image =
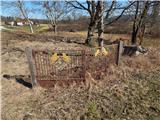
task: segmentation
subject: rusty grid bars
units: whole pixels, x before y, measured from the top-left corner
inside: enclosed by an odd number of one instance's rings
[[[51,87],[52,85],[53,87],[56,82],[67,83],[75,81],[76,82],[84,81],[85,79],[85,74],[87,70],[92,75],[94,79],[100,79],[101,73],[106,73],[108,69],[109,64],[115,64],[119,63],[119,59],[120,49],[119,51],[120,45],[118,44],[114,44],[112,45],[108,45],[109,54],[106,56],[101,56],[95,57],[94,54],[96,52],[90,49],[88,50],[40,50],[42,49],[37,50],[29,48],[26,48],[27,59],[28,59],[31,76],[32,81],[32,85],[40,84],[40,86]],[[57,53],[58,57],[59,57],[57,61],[53,63],[51,63],[51,56],[55,53]],[[64,62],[62,54],[64,53],[70,57],[70,62]]]

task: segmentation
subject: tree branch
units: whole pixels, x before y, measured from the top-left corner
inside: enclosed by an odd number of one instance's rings
[[[115,1],[112,1],[112,3],[110,7],[106,12],[107,12],[106,17],[107,18],[108,18],[111,11],[112,10],[115,3]]]
[[[126,10],[130,8],[130,6],[132,6],[136,1],[132,2],[131,4],[124,8],[120,15],[115,19],[110,22],[105,24],[106,25],[107,25],[111,24],[119,19],[123,14]]]
[[[66,1],[66,3],[70,4],[71,6],[77,9],[79,9],[83,10],[83,8],[81,7],[79,7],[75,5],[71,2],[70,1]]]

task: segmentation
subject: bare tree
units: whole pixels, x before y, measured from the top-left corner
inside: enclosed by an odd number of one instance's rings
[[[35,1],[34,4],[40,5],[42,7],[42,11],[47,18],[49,20],[55,34],[57,31],[58,21],[67,15],[70,11],[71,10],[67,9],[67,7],[65,3],[66,2],[60,1],[53,1],[48,0],[44,1],[39,1],[41,2]]]
[[[128,4],[122,7],[122,5],[116,3],[119,3],[115,1],[114,0],[110,2],[111,1],[100,1],[90,0],[86,0],[86,2],[71,1],[67,1],[67,3],[71,5],[73,7],[77,9],[86,11],[89,15],[90,17],[90,21],[88,27],[88,31],[87,38],[85,42],[86,44],[90,44],[93,38],[95,29],[98,28],[98,39],[99,44],[103,45],[103,39],[99,39],[100,38],[102,38],[104,29],[104,23],[106,27],[106,25],[109,25],[118,20],[123,14],[134,2],[135,1],[131,2],[128,6]],[[122,10],[121,14],[116,17],[110,21],[109,20],[113,13],[113,12],[117,10],[117,9],[121,9]],[[104,21],[103,17],[105,13],[105,21]],[[107,22],[108,21],[110,22]]]
[[[160,36],[159,32],[160,34],[160,19],[159,21],[160,17],[159,14],[160,16],[160,1],[154,1],[152,6],[151,7],[151,8],[150,23],[149,21],[150,25],[150,27],[149,31],[150,29],[150,33],[153,37],[157,37]]]
[[[152,26],[157,23],[159,14],[160,14],[160,1],[154,1],[152,9],[151,18],[151,24]]]
[[[126,10],[128,10],[134,3],[134,1],[131,2],[127,4],[123,5],[124,4],[119,4],[118,2],[113,0],[111,3],[112,4],[106,3],[108,2],[101,1],[101,3],[100,10],[101,14],[105,14],[105,17],[104,19],[103,17],[104,15],[100,16],[100,19],[98,23],[98,40],[99,46],[103,46],[103,39],[99,39],[102,38],[103,38],[104,26],[106,27],[117,21],[122,17]],[[114,15],[114,12],[116,12],[116,15]],[[101,7],[105,7],[105,9],[104,9]],[[106,10],[104,11],[101,10]],[[121,11],[119,12],[116,11]]]
[[[27,12],[27,9],[26,9],[23,1],[18,0],[16,4],[19,9],[20,10],[23,17],[28,21],[30,28],[31,33],[35,32],[33,30],[32,22],[29,20]]]
[[[106,27],[111,24],[117,21],[122,17],[126,10],[127,10],[133,5],[135,1],[133,1],[127,4],[123,5],[124,4],[119,4],[118,2],[113,0],[109,6],[108,3],[103,1],[100,1],[100,15],[103,15],[99,17],[100,19],[98,23],[98,39],[99,47],[100,45],[102,49],[103,47],[103,39],[104,41],[103,37],[104,27],[105,24],[105,28]],[[105,14],[105,20],[103,17],[104,15],[102,14]],[[116,12],[116,15],[112,14],[115,12]],[[117,10],[120,11],[120,12],[117,12]],[[105,8],[105,9],[103,8],[104,6]],[[119,13],[119,15],[117,14]],[[106,11],[103,11],[104,10]]]
[[[132,1],[123,5],[124,4],[120,4],[116,1],[112,1],[111,6],[110,4],[110,8],[109,6],[108,8],[105,12],[106,14],[105,19],[105,23],[103,24],[107,25],[105,26],[110,25],[115,22],[119,20],[125,13],[135,2],[136,1]],[[117,15],[114,15],[114,11],[116,14]],[[121,12],[118,12],[119,11]]]
[[[23,2],[25,1],[16,0],[18,1],[4,1],[2,2],[2,6],[5,10],[9,11],[11,16],[14,16],[14,18],[19,17],[23,17],[29,24],[31,33],[35,32],[34,31],[33,28],[32,23],[29,18],[30,17],[28,17],[30,12],[32,12],[32,10],[31,10],[25,6],[26,2],[27,1]]]
[[[135,11],[133,25],[132,30],[132,34],[131,43],[134,44],[138,44],[137,37],[139,37],[140,41],[139,45],[140,44],[141,45],[142,43],[145,30],[146,24],[147,13],[149,9],[150,5],[150,2],[148,1],[136,1],[135,6]]]
[[[103,14],[104,13],[100,12],[105,10],[100,10],[102,3],[101,5],[101,1],[90,0],[86,0],[88,1],[81,3],[83,2],[73,1],[66,1],[70,6],[71,4],[71,7],[81,10],[82,10],[86,11],[89,15],[90,17],[90,21],[88,27],[88,29],[87,38],[85,42],[86,44],[90,44],[90,43],[92,40],[94,35],[94,31],[96,27],[98,22]]]

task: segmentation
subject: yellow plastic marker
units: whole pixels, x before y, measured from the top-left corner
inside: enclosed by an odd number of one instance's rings
[[[108,52],[103,46],[102,50],[98,49],[95,54],[95,58],[97,56],[103,56],[101,55],[107,56],[108,54]]]
[[[102,50],[102,54],[106,56],[108,55],[108,52],[103,46]]]
[[[54,53],[51,57],[51,64],[55,63],[58,59],[59,58],[57,54],[58,53]]]
[[[63,60],[66,62],[70,62],[71,60],[71,58],[64,53],[62,53],[63,57]]]
[[[100,54],[100,50],[98,49],[95,54],[95,57],[99,55]]]

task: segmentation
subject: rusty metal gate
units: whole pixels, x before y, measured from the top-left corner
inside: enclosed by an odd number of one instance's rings
[[[48,50],[32,50],[33,58],[34,62],[35,60],[36,77],[36,81],[42,86],[49,87],[53,86],[57,83],[58,84],[69,84],[69,83],[74,81],[77,82],[84,81],[85,79],[85,51],[83,50],[56,50],[52,51]],[[56,54],[55,58],[57,59],[52,63],[51,59],[54,54]],[[65,61],[66,58],[64,57],[68,57],[70,59],[69,61]]]
[[[96,52],[92,49],[78,50],[34,50],[27,48],[26,51],[29,64],[29,66],[31,74],[32,84],[35,85],[38,83],[40,86],[47,87],[51,87],[55,85],[56,83],[61,85],[65,84],[69,84],[74,81],[76,82],[80,82],[85,80],[85,75],[86,71],[90,73],[93,77],[95,79],[100,79],[101,75],[106,73],[108,69],[109,64],[118,64],[120,56],[119,44],[113,44],[115,45],[111,45],[107,46],[109,53],[107,56],[99,56],[95,57],[94,53]]]

